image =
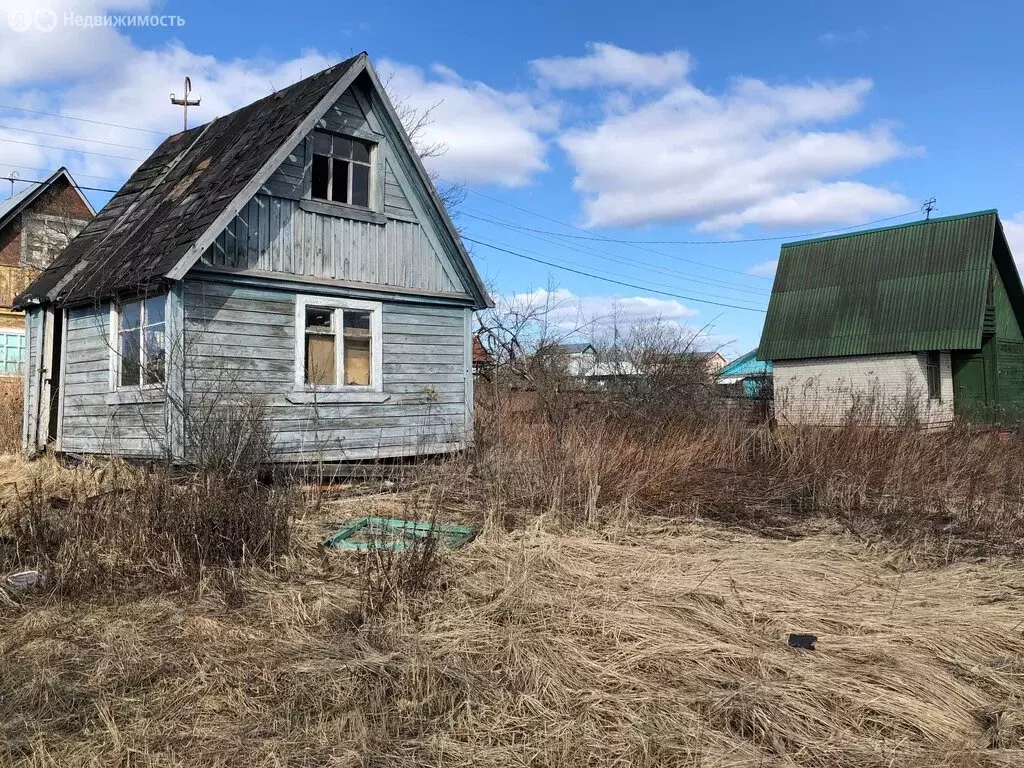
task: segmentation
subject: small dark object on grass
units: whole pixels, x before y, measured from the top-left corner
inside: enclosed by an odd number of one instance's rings
[[[816,649],[814,644],[817,640],[817,636],[813,634],[795,634],[791,633],[788,638],[788,645],[791,647],[814,651]]]

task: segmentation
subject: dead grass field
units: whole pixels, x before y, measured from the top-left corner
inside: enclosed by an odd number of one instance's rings
[[[322,506],[295,523],[288,552],[274,568],[210,569],[189,590],[139,597],[66,600],[49,593],[11,594],[0,606],[0,764],[31,766],[697,766],[1016,766],[1024,764],[1024,564],[997,556],[940,565],[907,547],[878,546],[825,521],[806,528],[798,539],[771,539],[703,524],[622,512],[596,530],[570,529],[544,513],[510,533],[493,525],[472,546],[443,556],[434,586],[367,617],[362,609],[359,556],[320,550],[317,544],[337,521],[368,513],[405,515],[421,501],[409,494],[361,496]],[[110,480],[97,470],[63,470],[7,459],[6,477],[44,472],[52,492],[79,480],[101,486]],[[817,651],[792,650],[785,641],[791,631],[817,634]]]

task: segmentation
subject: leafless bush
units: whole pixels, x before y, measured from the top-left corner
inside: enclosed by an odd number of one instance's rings
[[[16,500],[0,510],[0,569],[36,568],[46,574],[48,587],[65,596],[105,596],[143,593],[153,590],[179,589],[198,583],[205,569],[250,566],[271,567],[289,545],[292,517],[299,502],[295,489],[287,484],[261,483],[258,469],[266,463],[265,427],[258,406],[240,406],[238,411],[224,410],[216,430],[211,424],[199,454],[206,460],[184,472],[164,463],[143,468],[113,461],[92,480],[85,474],[60,494],[53,494],[40,473],[16,489]]]

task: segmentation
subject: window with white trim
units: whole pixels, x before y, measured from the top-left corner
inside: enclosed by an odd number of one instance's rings
[[[117,389],[146,388],[160,386],[165,382],[166,370],[166,349],[165,318],[166,296],[161,295],[133,301],[122,302],[116,306],[114,313],[115,330],[114,350],[116,361],[115,380]]]
[[[313,137],[312,176],[311,197],[315,199],[342,203],[365,208],[370,208],[370,193],[373,143],[316,130]]]
[[[0,330],[0,375],[17,375],[23,372],[24,359],[26,345],[24,332],[19,330]]]
[[[332,389],[342,391],[381,391],[381,303],[307,296],[299,296],[296,305],[297,348],[296,383],[302,389]]]

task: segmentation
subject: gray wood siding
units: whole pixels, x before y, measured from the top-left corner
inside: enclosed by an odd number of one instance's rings
[[[408,217],[415,218],[415,214],[403,189],[389,161],[385,165],[385,209],[387,213]]]
[[[40,366],[44,310],[37,308],[29,308],[25,315],[26,347],[23,417],[23,450],[34,454],[37,438],[39,408]]]
[[[419,224],[400,220],[390,220],[384,225],[315,213],[301,209],[296,201],[257,194],[239,213],[202,258],[203,263],[211,265],[380,284],[390,286],[442,292],[459,292]]]
[[[109,304],[68,309],[67,316],[67,337],[65,355],[64,392],[61,450],[67,453],[98,453],[142,457],[158,457],[165,454],[165,406],[162,392],[145,396],[150,399],[157,397],[159,402],[139,402],[108,404],[111,356],[109,337]]]
[[[190,277],[185,282],[185,400],[190,408],[252,395],[264,397],[277,461],[319,460],[338,461],[427,454],[463,448],[467,435],[467,358],[466,311],[463,307],[429,306],[402,302],[382,303],[383,388],[388,400],[380,403],[298,404],[287,400],[294,387],[295,351],[295,293],[270,289],[243,287]]]

